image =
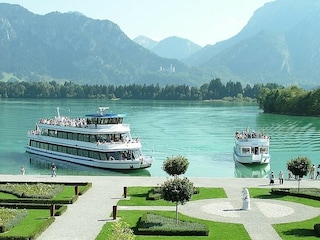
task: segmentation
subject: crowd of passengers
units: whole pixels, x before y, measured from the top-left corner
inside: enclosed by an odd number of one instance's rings
[[[126,136],[124,137],[121,135],[120,139],[117,139],[111,135],[111,136],[110,138],[108,134],[107,139],[98,139],[97,144],[98,145],[105,145],[103,144],[118,142],[123,143],[127,143],[134,142],[134,141],[131,141],[133,140],[128,137],[130,136]],[[136,137],[135,142],[137,142],[138,143],[140,141],[138,137],[137,139]]]
[[[245,131],[240,132],[236,131],[235,133],[235,137],[238,139],[242,139],[255,138],[261,138],[266,139],[269,138],[265,135],[260,133],[261,132],[256,132],[254,131],[250,132],[243,130]]]
[[[76,118],[77,119],[72,119],[68,117],[62,117],[64,118],[46,119],[41,119],[40,118],[39,123],[44,124],[55,125],[64,126],[81,127],[87,127],[87,123],[86,119]]]

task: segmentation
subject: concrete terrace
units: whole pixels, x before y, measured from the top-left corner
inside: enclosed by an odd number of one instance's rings
[[[192,201],[182,206],[179,206],[179,211],[184,214],[192,217],[222,222],[242,223],[252,239],[281,239],[271,225],[275,223],[282,223],[300,221],[316,217],[320,214],[320,208],[316,208],[294,203],[285,202],[276,200],[256,199],[250,199],[251,210],[241,210],[242,204],[242,189],[245,187],[254,187],[269,188],[268,179],[246,178],[189,178],[198,187],[222,187],[226,192],[228,197],[225,199],[213,199],[196,201]],[[95,176],[58,176],[53,178],[48,175],[0,175],[0,181],[7,181],[66,182],[92,182],[92,188],[83,195],[73,204],[68,206],[68,210],[61,216],[56,218],[55,222],[37,239],[42,240],[54,240],[58,239],[67,240],[88,240],[95,239],[106,222],[114,220],[110,216],[113,206],[116,205],[118,200],[123,198],[123,186],[155,186],[162,183],[167,179],[164,177],[117,177]],[[301,187],[319,187],[319,180],[304,179],[301,183]],[[174,207],[120,207],[119,205],[118,209],[145,209],[174,210]],[[289,181],[285,181],[283,187],[297,187],[297,182],[293,180]],[[274,187],[280,186],[276,184]]]

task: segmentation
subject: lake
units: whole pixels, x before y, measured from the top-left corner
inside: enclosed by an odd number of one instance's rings
[[[109,112],[126,114],[125,123],[130,123],[132,138],[139,137],[142,143],[143,151],[146,155],[153,155],[155,160],[151,168],[132,172],[111,171],[91,168],[55,160],[60,175],[109,175],[167,176],[162,169],[162,162],[168,157],[180,155],[184,156],[191,162],[185,175],[189,177],[265,177],[272,170],[277,174],[282,169],[286,174],[286,163],[292,158],[300,156],[308,156],[315,165],[320,164],[320,123],[319,118],[264,114],[255,103],[246,103],[186,101],[106,100],[71,100],[67,99],[55,100],[31,99],[14,100],[0,100],[1,113],[0,118],[1,125],[0,140],[0,174],[18,174],[21,164],[26,168],[26,174],[49,174],[49,164],[53,160],[25,154],[26,136],[27,131],[33,129],[40,118],[51,118],[58,115],[55,108],[59,107],[61,115],[72,117],[82,117],[88,113],[97,113],[98,107],[105,106],[109,107]],[[247,128],[258,131],[263,131],[271,137],[270,147],[271,161],[270,165],[249,167],[234,163],[232,155],[235,131]]]

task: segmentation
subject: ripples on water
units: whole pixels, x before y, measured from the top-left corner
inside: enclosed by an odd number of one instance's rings
[[[18,174],[20,165],[25,165],[27,174],[49,174],[48,162],[52,159],[36,160],[26,157],[24,153],[24,147],[26,143],[26,132],[34,127],[39,118],[54,117],[56,113],[56,107],[60,106],[62,115],[73,117],[81,117],[88,113],[96,112],[99,106],[110,106],[110,112],[117,113],[123,113],[127,115],[125,122],[130,124],[133,137],[140,137],[144,153],[148,155],[154,155],[155,161],[152,167],[144,171],[130,174],[158,176],[166,176],[161,169],[163,161],[168,157],[179,155],[186,156],[190,160],[190,165],[186,175],[192,177],[265,177],[273,169],[276,173],[286,169],[286,162],[296,156],[307,156],[316,164],[320,163],[319,155],[320,143],[320,124],[318,118],[304,117],[294,117],[279,115],[263,114],[255,104],[211,102],[155,101],[62,100],[27,100],[23,101],[3,100],[0,103],[1,110],[0,121],[2,125],[1,132],[0,155],[0,173]],[[258,166],[252,167],[235,165],[232,156],[234,132],[247,127],[253,130],[263,131],[272,137],[270,151],[272,155],[271,164],[267,166]],[[69,164],[62,162],[60,166],[60,174],[83,175],[127,175],[128,173],[109,171]]]

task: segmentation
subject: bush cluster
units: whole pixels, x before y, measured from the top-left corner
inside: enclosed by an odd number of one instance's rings
[[[155,187],[148,191],[146,198],[146,200],[160,200],[161,198],[161,187]]]
[[[178,236],[208,236],[209,232],[208,227],[204,224],[192,222],[182,221],[179,220],[178,224],[175,223],[175,219],[162,216],[157,214],[149,213],[145,213],[139,220],[137,224],[137,231],[139,235],[155,235]]]
[[[317,236],[320,237],[320,223],[318,223],[314,225],[314,231]]]
[[[0,210],[0,232],[4,232],[8,231],[21,221],[23,220],[25,216],[27,216],[28,213],[26,209],[14,209],[1,207]]]
[[[52,198],[59,193],[64,190],[64,185],[55,184],[33,183],[7,183],[5,184],[0,184],[0,191],[3,192],[9,193],[21,198],[31,198],[50,199]]]

